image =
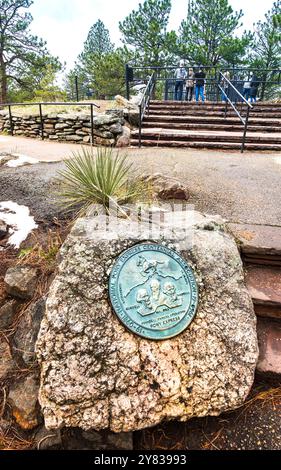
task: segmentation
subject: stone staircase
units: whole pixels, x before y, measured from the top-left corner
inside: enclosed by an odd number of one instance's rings
[[[154,147],[158,146],[171,147],[184,147],[240,150],[244,128],[240,120],[229,105],[226,119],[224,116],[225,112],[224,104],[210,102],[206,103],[163,101],[151,101],[149,112],[145,115],[142,125],[142,146]],[[281,103],[256,103],[250,114],[245,150],[255,150],[276,151],[281,150]],[[139,146],[139,131],[135,129],[132,133],[131,146]]]
[[[281,376],[281,227],[277,227],[242,224],[230,224],[229,227],[236,237],[241,248],[241,252],[245,267],[246,283],[253,300],[255,310],[257,317],[257,325],[260,353],[257,369],[258,373]]]

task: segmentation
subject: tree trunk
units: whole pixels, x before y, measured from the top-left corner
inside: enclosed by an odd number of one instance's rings
[[[5,64],[2,62],[0,66],[0,78],[1,82],[0,95],[0,102],[2,103],[6,103],[7,101],[7,77]]]
[[[262,102],[264,99],[266,87],[267,75],[268,77],[267,73],[264,73],[262,76],[261,81],[262,79],[262,85],[260,98]]]

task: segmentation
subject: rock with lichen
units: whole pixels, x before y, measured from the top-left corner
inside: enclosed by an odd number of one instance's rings
[[[25,300],[32,298],[35,292],[38,280],[38,271],[36,268],[29,266],[19,265],[10,267],[6,272],[4,280],[7,293],[14,297]]]
[[[40,421],[38,401],[38,389],[39,387],[37,378],[35,374],[31,374],[22,380],[17,382],[13,384],[9,391],[8,400],[11,408],[12,414],[15,419],[17,423],[22,429],[27,430],[31,430],[37,427]]]
[[[182,227],[180,221],[183,214],[166,214],[166,222],[161,221],[161,232],[151,234],[150,227],[143,226],[140,231],[140,224],[126,219],[112,221],[109,230],[104,216],[84,218],[77,221],[61,250],[61,264],[57,275],[51,286],[37,344],[37,353],[41,368],[41,384],[39,397],[47,428],[78,427],[87,430],[110,429],[115,432],[127,432],[153,426],[166,420],[186,421],[193,417],[214,416],[238,407],[244,402],[252,385],[258,354],[256,327],[256,320],[250,296],[245,286],[242,264],[235,241],[225,229],[223,221],[218,217],[201,215],[195,212]],[[122,325],[113,311],[108,298],[108,280],[114,261],[124,250],[144,240],[160,243],[173,248],[191,264],[198,281],[200,296],[198,311],[191,325],[177,337],[163,341],[153,341],[141,338],[130,332]]]

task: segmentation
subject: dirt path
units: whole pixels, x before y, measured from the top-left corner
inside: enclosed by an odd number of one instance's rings
[[[247,152],[243,155],[237,152],[184,149],[151,148],[147,149],[133,149],[122,149],[132,161],[138,172],[145,173],[162,173],[176,178],[183,182],[189,189],[191,193],[190,203],[194,204],[196,210],[212,213],[219,214],[233,222],[241,222],[257,224],[281,225],[281,194],[280,190],[281,172],[281,153],[273,152],[260,154]],[[63,168],[63,163],[56,163],[50,164],[43,163],[36,165],[13,169],[2,167],[0,171],[0,200],[11,200],[28,205],[37,217],[47,216],[49,199],[53,201],[52,190],[53,180],[58,169]],[[0,152],[19,152],[36,158],[43,162],[58,162],[65,158],[70,157],[73,151],[77,151],[80,147],[74,144],[55,143],[23,138],[0,136]],[[52,205],[51,216],[56,212],[54,205]]]

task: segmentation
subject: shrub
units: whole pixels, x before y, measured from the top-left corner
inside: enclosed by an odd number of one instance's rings
[[[127,156],[121,156],[118,152],[114,153],[112,148],[97,148],[96,155],[92,149],[86,149],[82,148],[79,152],[73,154],[73,158],[65,161],[66,169],[59,172],[60,176],[61,189],[59,193],[62,201],[62,205],[68,210],[77,210],[80,215],[86,213],[93,204],[101,204],[108,211],[111,204],[119,206],[119,204],[133,202],[143,195],[143,184],[137,178],[133,178],[131,170],[132,165],[128,163]]]

